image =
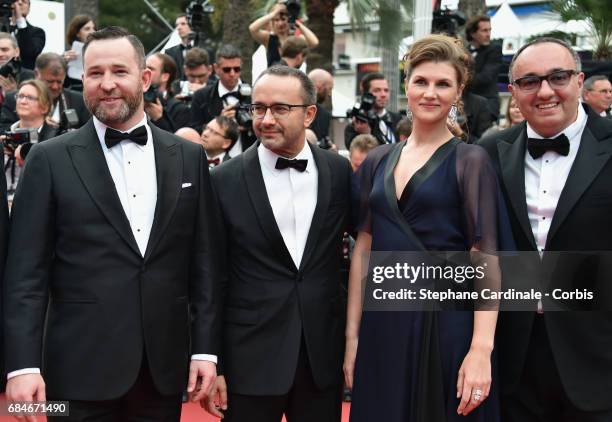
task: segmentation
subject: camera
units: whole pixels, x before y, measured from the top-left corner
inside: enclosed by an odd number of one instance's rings
[[[159,99],[159,92],[158,94],[159,85],[153,84],[151,84],[149,88],[145,93],[144,91],[143,99],[144,97],[144,102],[151,103],[157,102],[156,101],[158,97]]]
[[[11,17],[12,15],[13,10],[12,9],[12,5],[18,1],[16,0],[0,0],[0,18]]]
[[[66,109],[61,113],[60,118],[60,124],[59,128],[60,134],[78,128],[79,124],[79,118],[77,113],[75,109]]]
[[[280,3],[286,5],[288,16],[288,22],[292,33],[295,32],[295,28],[296,22],[299,18],[301,10],[301,5],[300,0],[286,0]]]
[[[329,136],[325,136],[325,137],[318,139],[317,140],[317,144],[320,148],[325,149],[329,149],[331,148],[333,143],[330,137]]]
[[[443,10],[437,10],[433,12],[432,28],[431,33],[443,33],[455,37],[457,34],[458,28],[464,25],[466,21],[465,15],[459,11],[451,11],[447,9]]]
[[[223,102],[227,105],[226,98],[231,96],[239,100],[235,107],[236,112],[235,119],[238,125],[246,130],[250,130],[252,127],[252,117],[249,111],[249,107],[251,100],[251,96],[252,90],[249,84],[244,83],[240,85],[238,92],[231,92],[227,94],[222,98]]]
[[[186,13],[189,25],[194,32],[204,32],[205,19],[207,15],[211,15],[215,10],[214,6],[210,4],[209,0],[200,1],[194,0],[187,6]]]
[[[6,77],[11,77],[16,80],[21,71],[21,63],[15,58],[11,58],[10,60],[0,67],[0,76]]]
[[[31,137],[30,135],[31,129],[23,128],[18,128],[10,131],[6,131],[2,134],[5,138],[3,142],[3,146],[14,151],[18,146],[31,142]]]
[[[376,98],[372,93],[366,93],[361,97],[361,101],[355,104],[353,108],[347,112],[347,118],[355,117],[356,119],[368,124],[372,135],[377,139],[380,144],[386,144],[392,141],[381,131],[381,121],[388,126],[386,127],[391,127],[391,118],[388,112],[382,118],[373,110]]]

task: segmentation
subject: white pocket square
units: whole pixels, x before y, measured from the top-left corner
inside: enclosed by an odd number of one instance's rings
[[[193,186],[192,185],[192,183],[183,183],[181,187],[181,188],[185,188]]]

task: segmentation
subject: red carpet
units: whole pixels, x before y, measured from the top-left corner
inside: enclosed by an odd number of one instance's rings
[[[220,420],[210,415],[201,408],[198,404],[189,403],[183,405],[181,422],[216,422]],[[348,422],[350,407],[350,403],[343,403],[342,422]],[[5,416],[4,417],[0,416],[0,422],[17,421],[14,418]],[[39,422],[46,421],[47,418],[41,417],[36,418]],[[0,400],[4,399],[4,395],[0,395]],[[285,422],[284,417],[282,422]]]

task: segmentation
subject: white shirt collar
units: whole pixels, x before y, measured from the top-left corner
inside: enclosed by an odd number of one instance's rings
[[[229,90],[222,84],[221,80],[219,80],[218,87],[218,91],[219,97],[223,97],[225,95],[230,92],[235,92],[239,91],[239,88],[242,82],[239,80],[235,87],[231,90]]]
[[[272,175],[277,176],[283,171],[275,168],[277,160],[281,156],[271,151],[260,142],[258,149],[259,156],[262,164],[266,166],[266,167]],[[314,170],[314,159],[311,148],[310,149],[309,144],[305,139],[303,148],[293,159],[304,159],[308,160],[305,172],[310,173]]]
[[[570,141],[574,139],[577,135],[581,133],[584,128],[586,124],[587,119],[587,115],[583,107],[579,103],[577,117],[575,121],[567,127],[558,133],[549,138],[555,138],[563,133]],[[528,138],[534,138],[543,139],[544,137],[539,134],[527,123],[527,134]]]
[[[93,117],[93,123],[100,143],[101,143],[103,150],[108,149],[105,142],[105,132],[107,127],[109,127],[94,116]],[[135,125],[130,128],[126,131],[120,131],[125,133],[131,131],[135,128],[143,125],[146,127],[149,138],[150,141],[151,137],[151,132],[149,127],[148,127],[146,114],[143,113],[143,118]],[[145,146],[138,145],[138,147],[142,148]]]

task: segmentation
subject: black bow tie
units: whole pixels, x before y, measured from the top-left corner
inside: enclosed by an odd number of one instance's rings
[[[304,172],[306,170],[308,161],[307,159],[287,159],[280,156],[277,160],[275,167],[276,169],[281,170],[289,168],[293,168],[300,172]]]
[[[180,45],[181,50],[190,50],[192,47],[192,45],[190,44],[187,45],[181,44]]]
[[[219,165],[220,163],[220,159],[218,158],[214,158],[216,159],[208,159],[208,163],[209,167],[213,167]]]
[[[569,154],[569,141],[566,135],[562,134],[553,139],[546,139],[528,138],[527,143],[527,148],[530,155],[535,159],[540,158],[546,151],[554,151],[561,155],[566,156]]]
[[[144,125],[135,129],[128,133],[121,132],[113,129],[109,127],[106,128],[105,137],[105,141],[106,145],[109,149],[120,143],[123,140],[129,140],[134,142],[142,146],[146,145],[148,136]]]

